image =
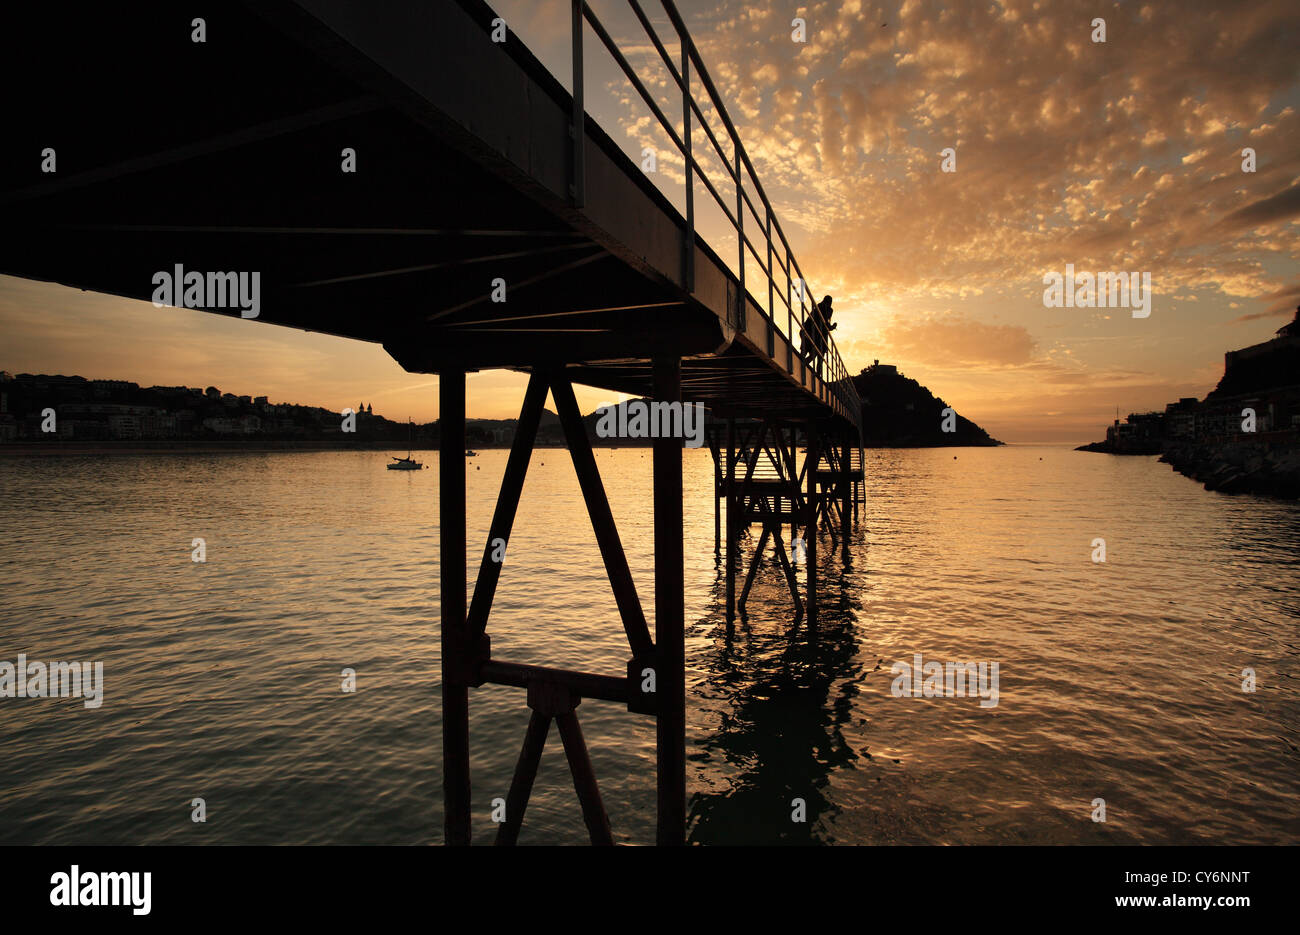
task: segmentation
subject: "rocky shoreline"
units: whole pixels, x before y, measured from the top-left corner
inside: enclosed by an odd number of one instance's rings
[[[1157,454],[1176,471],[1203,484],[1207,490],[1229,493],[1246,493],[1300,500],[1300,339],[1300,306],[1293,321],[1276,330],[1274,339],[1225,353],[1223,377],[1203,401],[1189,396],[1167,404],[1163,411],[1130,413],[1123,424],[1118,417],[1106,431],[1106,440],[1076,449],[1117,454]]]
[[[1292,499],[1300,499],[1300,451],[1293,446],[1276,446],[1261,442],[1224,445],[1181,443],[1167,445],[1159,461],[1170,464],[1175,471],[1204,484],[1205,489],[1227,493],[1250,493]]]
[[[1094,452],[1121,455],[1134,455],[1147,456],[1158,455],[1162,453],[1160,447],[1118,447],[1107,441],[1101,441],[1078,446],[1074,450],[1079,451]]]

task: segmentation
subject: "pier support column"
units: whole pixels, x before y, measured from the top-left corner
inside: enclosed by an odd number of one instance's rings
[[[805,551],[806,563],[807,618],[810,624],[817,619],[817,548],[819,513],[819,497],[816,477],[817,469],[820,459],[818,434],[815,423],[810,420],[807,426],[806,476],[807,490],[807,516]]]
[[[657,769],[658,803],[657,843],[664,846],[685,844],[686,802],[685,737],[685,637],[682,463],[682,438],[660,438],[653,442],[655,590],[655,642],[658,660]],[[677,357],[654,358],[654,400],[662,402],[681,402],[681,363]]]
[[[851,530],[851,518],[853,493],[851,458],[851,448],[847,437],[840,449],[841,453],[841,506],[841,530],[844,552],[847,557],[849,546],[849,538]]]
[[[721,512],[722,478],[721,463],[716,431],[710,431],[710,444],[714,465],[714,477],[713,494],[715,543],[714,547],[715,565],[720,558],[721,536]]]
[[[440,408],[439,503],[442,718],[443,722],[444,805],[445,844],[466,846],[470,843],[470,779],[468,682],[465,676],[469,647],[466,599],[465,383],[465,370],[444,370],[439,377]]]
[[[739,526],[735,517],[735,490],[734,477],[738,459],[735,454],[735,418],[727,417],[727,439],[724,466],[724,487],[726,506],[725,573],[726,611],[726,623],[733,623],[735,616],[735,585],[737,549],[736,539],[739,533]]]
[[[865,507],[866,475],[865,450],[862,444],[861,435],[859,431],[857,447],[858,454],[859,474],[859,478],[855,495],[854,512],[854,522],[858,522],[858,503],[861,502]]]

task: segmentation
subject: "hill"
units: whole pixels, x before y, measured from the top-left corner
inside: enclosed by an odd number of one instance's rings
[[[951,418],[945,418],[944,410],[951,408],[943,399],[935,397],[926,387],[898,372],[895,366],[876,362],[852,379],[863,402],[864,443],[869,447],[900,447],[995,446],[1003,444],[973,422],[953,412]],[[944,432],[945,423],[954,430]]]

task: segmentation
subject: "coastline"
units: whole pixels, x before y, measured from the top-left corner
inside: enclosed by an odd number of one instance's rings
[[[1232,494],[1239,493],[1260,495],[1289,500],[1300,499],[1300,453],[1294,445],[1263,439],[1256,442],[1167,442],[1156,450],[1116,448],[1108,442],[1097,442],[1077,447],[1074,451],[1093,452],[1121,456],[1139,456],[1156,457],[1160,463],[1169,464],[1174,471],[1203,485],[1206,490]]]
[[[1117,447],[1106,441],[1101,441],[1075,447],[1073,450],[1078,451],[1130,456],[1155,456],[1161,454],[1161,448],[1157,446],[1136,447],[1130,448]]]
[[[1211,444],[1190,442],[1167,445],[1159,460],[1170,465],[1177,472],[1204,485],[1205,489],[1218,492],[1255,494],[1290,500],[1300,499],[1300,450],[1293,445],[1262,440],[1247,443]]]
[[[219,441],[137,441],[58,442],[33,444],[11,443],[0,446],[0,457],[102,455],[133,455],[166,453],[183,454],[218,454],[337,451],[394,451],[404,448],[414,451],[437,451],[437,445],[424,445],[408,446],[404,443],[389,444],[381,442],[354,442],[346,444],[310,441],[264,441],[253,443],[239,441],[225,442]]]
[[[0,457],[140,455],[167,453],[174,454],[213,454],[318,452],[323,451],[397,451],[404,447],[413,452],[438,452],[438,444],[428,442],[412,445],[379,441],[342,442],[293,440],[248,442],[243,440],[181,441],[100,441],[91,442],[58,441],[39,443],[9,443],[0,445]],[[904,450],[930,448],[977,448],[1006,447],[1006,443],[997,443],[885,445],[864,445],[869,450]],[[593,439],[593,449],[614,450],[620,448],[652,448],[647,444],[637,444],[637,440],[622,439],[620,445],[596,444]],[[473,450],[510,450],[510,444],[473,442]],[[534,447],[540,449],[568,449],[564,443],[537,443]]]

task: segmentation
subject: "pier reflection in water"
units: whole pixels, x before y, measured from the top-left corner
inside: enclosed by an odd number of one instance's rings
[[[860,758],[844,734],[856,716],[854,700],[863,673],[854,596],[861,584],[852,567],[852,552],[863,544],[860,534],[851,546],[824,563],[816,621],[795,613],[786,627],[756,623],[747,614],[730,626],[715,614],[714,645],[696,658],[705,675],[696,683],[692,699],[707,720],[716,720],[719,730],[697,741],[692,760],[703,781],[693,800],[691,840],[698,843],[740,844],[807,843],[819,841],[821,820],[838,806],[828,796],[831,774]],[[759,579],[751,598],[757,606],[777,608],[790,601],[780,570],[769,560],[770,572]],[[721,604],[723,583],[719,575],[716,598]]]
[[[788,596],[774,567],[764,573],[756,612],[730,635],[716,612],[702,623],[713,639],[700,653],[693,839],[700,842],[1043,843],[1295,842],[1300,839],[1300,702],[1296,637],[1300,603],[1300,504],[1211,494],[1152,459],[1118,459],[1050,448],[876,451],[869,456],[870,502],[850,547],[852,562],[822,556],[826,603],[814,628],[788,623]],[[999,662],[1001,674],[998,704],[987,708],[975,697],[893,697],[891,666],[916,654],[938,662]],[[796,796],[807,801],[807,824],[791,821]],[[1107,539],[1107,562],[1092,562],[1092,542]],[[1242,671],[1257,672],[1258,691],[1242,692]],[[1107,801],[1107,822],[1091,821],[1096,797]]]

